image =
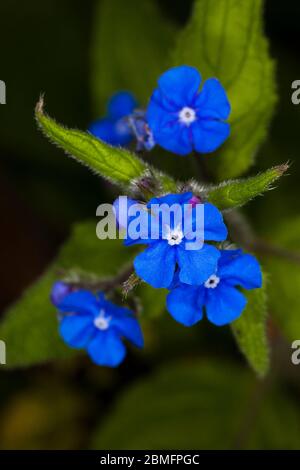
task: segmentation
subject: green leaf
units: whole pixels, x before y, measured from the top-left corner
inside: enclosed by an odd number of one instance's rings
[[[229,0],[222,2],[218,0],[196,0],[193,14],[190,21],[178,38],[177,46],[172,59],[173,65],[189,64],[198,68],[204,79],[215,77],[219,79],[227,91],[232,108],[230,117],[231,131],[231,136],[218,152],[211,157],[211,169],[218,179],[230,178],[241,175],[251,166],[258,148],[265,136],[276,101],[274,70],[274,65],[269,55],[267,41],[264,36],[262,22],[263,0]]]
[[[168,51],[174,39],[174,28],[161,14],[156,3],[152,0],[131,0],[127,2],[123,0],[102,0],[98,5],[94,15],[94,21],[91,56],[92,60],[92,69],[91,82],[96,116],[103,112],[106,104],[111,95],[120,90],[130,90],[138,99],[141,106],[145,106],[155,86],[157,78],[167,67]]]
[[[147,167],[142,161],[128,151],[120,148],[113,147],[105,143],[88,133],[72,129],[67,129],[45,114],[43,108],[44,105],[42,97],[36,108],[36,119],[41,129],[47,137],[70,155],[97,173],[115,183],[129,185],[133,179],[141,177]]]
[[[255,197],[272,188],[272,184],[288,170],[288,164],[283,164],[272,168],[256,176],[245,179],[229,181],[220,184],[219,186],[209,189],[207,195],[207,200],[218,207],[221,210],[242,206]]]
[[[162,191],[176,191],[176,182],[169,176],[151,167],[127,150],[111,146],[96,138],[90,134],[79,130],[72,129],[68,129],[61,125],[44,113],[44,103],[42,97],[36,107],[36,119],[43,133],[54,143],[64,150],[69,155],[78,161],[87,166],[97,174],[109,180],[114,183],[128,188],[135,180],[151,175]]]
[[[300,436],[299,425],[300,414],[293,396],[285,396],[276,388],[268,389],[269,384],[257,381],[250,372],[231,363],[220,360],[213,362],[188,359],[190,361],[168,363],[155,374],[132,385],[114,405],[113,410],[106,418],[106,422],[99,426],[93,440],[92,447],[98,449],[240,449],[298,449]]]
[[[129,261],[130,251],[123,246],[121,240],[99,240],[95,233],[95,223],[88,222],[76,226],[69,240],[62,249],[57,259],[37,283],[27,289],[22,298],[9,309],[0,326],[0,338],[5,341],[7,348],[7,367],[26,366],[60,358],[68,357],[74,353],[71,349],[67,347],[59,337],[56,312],[49,299],[49,295],[54,281],[59,277],[58,269],[80,269],[101,276],[113,276]]]
[[[292,341],[300,337],[300,299],[299,295],[300,287],[300,252],[299,248],[300,230],[300,216],[284,220],[278,228],[272,224],[269,229],[270,233],[270,243],[277,248],[281,256],[276,256],[270,252],[269,254],[261,252],[260,256],[263,260],[270,277],[270,283],[268,291],[270,310],[275,321],[288,340]]]
[[[244,291],[244,294],[247,298],[247,305],[240,318],[235,321],[231,324],[231,328],[240,349],[247,359],[250,365],[259,376],[264,376],[267,372],[269,368],[269,347],[267,337],[266,326],[267,318],[266,299],[265,280],[262,288],[249,291]]]

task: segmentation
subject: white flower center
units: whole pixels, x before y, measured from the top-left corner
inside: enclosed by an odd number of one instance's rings
[[[101,309],[99,314],[94,320],[94,326],[100,330],[104,330],[108,329],[111,318],[112,317],[106,317],[105,314],[105,310],[103,309]]]
[[[196,120],[196,114],[195,110],[189,107],[185,107],[181,109],[178,116],[179,116],[179,121],[188,126],[193,122]]]
[[[213,274],[207,280],[204,285],[207,288],[212,288],[212,289],[216,288],[220,281],[220,278],[217,276]]]
[[[181,243],[184,236],[180,226],[178,226],[173,229],[170,229],[170,227],[167,228],[166,238],[168,242],[168,244],[172,246],[174,245],[178,245]]]

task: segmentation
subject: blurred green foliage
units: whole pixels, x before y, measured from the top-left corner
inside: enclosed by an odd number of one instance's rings
[[[97,430],[92,443],[93,448],[102,449],[274,449],[282,448],[293,449],[299,448],[300,430],[300,413],[292,397],[287,397],[277,388],[270,390],[269,382],[257,382],[249,372],[221,359],[214,362],[208,360],[170,363],[158,370],[154,375],[140,381],[126,391],[120,399],[106,423]]]
[[[266,286],[268,286],[266,275],[263,275],[263,287],[260,289],[244,292],[247,298],[247,305],[241,317],[231,324],[231,328],[241,350],[245,355],[253,369],[261,376],[265,375],[269,368],[269,348],[267,336],[267,290]]]
[[[91,55],[91,84],[95,114],[95,118],[105,111],[105,106],[109,97],[119,90],[129,90],[137,97],[141,107],[145,107],[159,75],[167,68],[167,52],[174,43],[176,30],[175,25],[163,17],[158,5],[151,0],[131,0],[127,2],[120,0],[101,0],[98,4],[93,21],[93,31]]]
[[[278,226],[273,227],[270,242],[274,243],[280,250],[297,253],[298,258],[293,259],[293,257],[285,259],[279,258],[275,256],[265,255],[264,260],[265,265],[270,275],[270,283],[272,287],[269,293],[269,302],[270,310],[279,328],[285,335],[288,340],[292,342],[294,339],[298,339],[297,333],[300,331],[300,300],[299,296],[300,284],[300,271],[299,267],[300,257],[299,247],[300,233],[300,216],[293,218],[287,218]]]

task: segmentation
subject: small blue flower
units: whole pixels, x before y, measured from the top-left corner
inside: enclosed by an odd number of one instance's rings
[[[134,259],[134,267],[138,276],[155,288],[169,287],[173,279],[176,267],[178,267],[180,281],[192,285],[201,285],[210,275],[215,272],[220,254],[218,249],[213,246],[204,243],[199,249],[187,249],[187,239],[189,234],[185,233],[184,222],[184,206],[192,201],[190,205],[191,209],[190,218],[194,220],[196,210],[192,193],[188,192],[181,194],[171,194],[158,198],[152,198],[140,213],[142,214],[138,237],[134,238],[129,234],[130,224],[136,217],[128,216],[128,226],[125,244],[129,245],[136,244],[145,244],[149,246]],[[209,203],[203,203],[204,227],[203,236],[204,240],[219,241],[225,240],[227,236],[227,230],[220,212],[216,207]],[[167,211],[175,204],[180,208],[178,212],[179,220],[174,216],[170,221],[170,225],[161,224],[161,215],[156,212],[158,206]],[[123,228],[125,215],[120,208],[119,199],[117,199],[114,204],[117,220]],[[128,203],[129,208],[138,202],[129,198]],[[155,237],[152,236],[155,231]]]
[[[64,296],[56,305],[61,315],[59,327],[60,334],[65,342],[73,348],[86,349],[92,361],[98,365],[114,367],[119,365],[124,359],[126,352],[125,346],[123,345],[122,338],[129,340],[136,346],[141,348],[143,345],[143,335],[139,324],[129,309],[115,305],[109,301],[105,299],[104,294],[99,293],[95,296],[91,292],[84,290],[78,290]]]
[[[199,93],[199,87],[202,79],[196,68],[188,66],[180,66],[171,69],[164,73],[158,80],[158,87],[153,93],[147,111],[147,120],[152,131],[156,143],[165,149],[180,155],[185,155],[195,150],[200,153],[209,153],[215,151],[228,138],[230,131],[230,125],[224,121],[230,116],[230,105],[224,89],[218,80],[214,78],[207,79]]]
[[[220,260],[219,258],[217,271],[208,278],[202,286],[191,286],[175,281],[173,287],[167,297],[167,308],[174,319],[186,326],[192,326],[203,318],[203,310],[205,306],[207,318],[215,325],[220,326],[230,323],[239,317],[246,305],[247,301],[245,297],[235,286],[240,286],[246,289],[260,288],[262,285],[262,275],[260,267],[255,257],[248,254],[243,254],[241,250],[222,250]]]
[[[89,132],[98,138],[114,146],[126,146],[133,140],[134,135],[128,120],[128,116],[133,112],[137,105],[136,101],[132,94],[128,92],[118,92],[109,101],[107,109],[107,116],[92,123],[89,128]]]

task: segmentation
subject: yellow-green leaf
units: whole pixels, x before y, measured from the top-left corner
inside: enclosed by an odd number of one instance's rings
[[[88,133],[79,130],[69,129],[61,125],[44,113],[42,98],[37,105],[36,110],[36,118],[39,125],[44,134],[54,143],[64,150],[78,161],[87,166],[96,173],[106,178],[115,183],[126,185],[130,184],[133,179],[140,177],[147,168],[145,164],[137,157],[127,150],[111,146],[107,144]]]
[[[247,304],[245,309],[240,318],[239,318],[230,325],[238,345],[241,351],[245,356],[250,365],[259,376],[263,376],[267,373],[269,366],[269,348],[266,329],[267,313],[266,301],[265,280],[262,288],[249,291],[244,291],[244,294],[247,298]]]
[[[272,184],[280,177],[281,177],[288,168],[288,164],[282,164],[284,165],[277,166],[255,176],[245,179],[227,181],[215,187],[210,188],[207,193],[207,197],[208,201],[217,206],[221,210],[242,206],[255,197],[272,188]]]

